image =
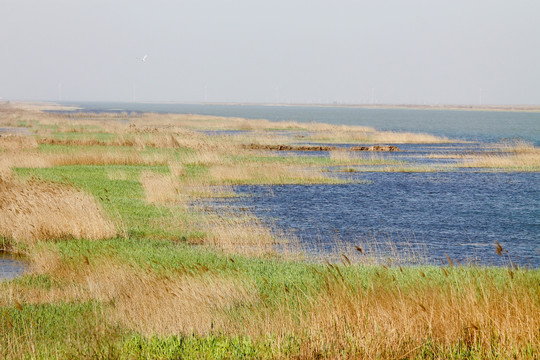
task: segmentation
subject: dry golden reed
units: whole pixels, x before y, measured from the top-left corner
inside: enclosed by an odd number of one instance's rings
[[[145,193],[146,199],[149,203],[156,203],[160,204],[177,202],[180,196],[179,189],[179,183],[171,174],[160,174],[148,171],[143,171],[140,177],[140,181],[143,187]]]
[[[14,135],[10,135],[0,134],[0,151],[3,150],[12,151],[16,150],[29,149],[37,148],[38,144],[34,136]]]
[[[504,143],[499,147],[497,152],[492,152],[483,154],[465,155],[460,166],[465,167],[478,167],[485,168],[506,169],[520,171],[540,171],[540,148],[536,147],[532,144],[527,142],[518,140],[513,142]]]
[[[253,297],[240,280],[209,274],[204,274],[204,269],[200,270],[202,274],[177,276],[162,276],[140,270],[131,269],[120,266],[108,266],[104,265],[93,269],[85,276],[87,289],[91,298],[107,302],[114,302],[114,308],[110,313],[111,320],[118,322],[147,335],[193,334],[206,334],[214,328],[223,328],[226,321],[223,310],[238,302],[248,302]]]
[[[4,167],[17,167],[40,168],[58,166],[81,165],[166,165],[170,160],[168,154],[152,153],[146,154],[138,152],[134,149],[130,149],[119,151],[109,150],[102,148],[90,148],[88,149],[74,149],[74,151],[67,152],[47,153],[31,151],[27,152],[14,152],[0,158],[0,165]]]
[[[209,172],[211,179],[218,183],[232,184],[241,183],[273,184],[276,183],[293,183],[316,182],[329,182],[332,180],[327,177],[318,169],[301,168],[301,167],[276,163],[249,163],[238,163],[226,165],[217,165],[210,167]]]
[[[294,286],[286,291],[282,306],[259,307],[242,319],[242,325],[238,322],[232,332],[244,332],[256,338],[271,334],[286,341],[287,337],[293,335],[301,341],[300,358],[333,357],[339,354],[345,358],[370,358],[393,359],[417,355],[420,349],[432,343],[432,352],[444,354],[459,345],[464,349],[473,349],[481,354],[489,354],[494,348],[505,357],[515,353],[517,358],[528,358],[521,352],[529,346],[537,346],[540,342],[540,317],[536,316],[539,304],[539,287],[523,285],[515,278],[504,289],[495,284],[489,270],[457,274],[455,269],[442,269],[448,278],[455,276],[455,280],[442,281],[425,279],[425,284],[416,282],[407,286],[396,282],[395,275],[383,267],[378,268],[366,286],[347,281],[340,273],[346,270],[332,265],[328,272],[325,285],[314,296],[297,290]]]
[[[171,175],[176,178],[179,178],[186,175],[186,172],[184,164],[178,161],[169,161],[169,164],[168,164]]]
[[[253,303],[253,292],[244,280],[212,274],[203,264],[198,269],[167,275],[161,275],[139,268],[134,268],[120,263],[114,258],[102,259],[97,262],[84,262],[76,265],[68,265],[56,259],[57,254],[41,251],[39,255],[44,255],[48,263],[47,272],[56,278],[64,279],[63,284],[57,284],[49,288],[39,287],[30,289],[15,283],[0,283],[0,305],[9,306],[19,303],[35,304],[79,301],[97,300],[109,306],[107,316],[112,323],[118,323],[146,335],[197,334],[206,334],[214,328],[226,328],[225,324],[229,321],[224,311],[236,303]],[[50,263],[59,263],[52,269]]]
[[[34,242],[38,240],[52,240],[60,238],[79,238],[98,239],[114,237],[117,233],[115,225],[107,219],[102,209],[91,196],[69,186],[36,181],[18,182],[8,180],[0,182],[0,235],[9,239],[24,242]]]
[[[277,237],[273,235],[271,229],[255,217],[248,214],[243,214],[232,218],[216,217],[208,217],[204,224],[204,228],[208,230],[208,235],[200,240],[204,243],[227,251],[252,255],[258,255],[268,253],[272,251],[272,246],[278,242]],[[281,242],[285,242],[285,238],[280,238]]]

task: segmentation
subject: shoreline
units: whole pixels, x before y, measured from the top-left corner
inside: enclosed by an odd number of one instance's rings
[[[276,107],[309,107],[332,108],[349,108],[379,110],[425,110],[448,111],[475,111],[498,112],[517,112],[540,113],[540,105],[486,105],[464,104],[425,105],[413,104],[358,104],[302,103],[279,103],[249,102],[205,102],[161,101],[140,101],[136,102],[124,101],[97,101],[105,103],[123,103],[146,104],[167,104],[190,105],[227,106],[253,106]],[[82,105],[86,103],[95,103],[95,101],[14,101],[4,100],[4,102],[8,102],[13,106],[29,110],[50,111],[86,111]]]

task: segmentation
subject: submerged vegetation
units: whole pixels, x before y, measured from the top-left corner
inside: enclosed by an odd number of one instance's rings
[[[513,267],[501,268],[454,264],[450,258],[446,266],[400,266],[378,261],[364,246],[346,249],[330,262],[313,261],[297,249],[295,239],[272,231],[249,211],[216,210],[204,200],[236,196],[232,184],[305,184],[349,182],[346,176],[334,177],[334,168],[358,171],[435,171],[434,167],[411,164],[380,155],[335,149],[321,154],[278,154],[273,151],[247,148],[247,144],[304,144],[312,142],[394,143],[450,141],[429,136],[378,132],[368,128],[259,121],[191,115],[121,114],[51,114],[1,105],[0,128],[27,128],[31,135],[3,133],[0,139],[0,237],[3,248],[26,256],[31,267],[25,276],[0,283],[0,352],[2,358],[108,358],[129,359],[228,358],[370,358],[393,359],[450,358],[460,359],[533,358],[540,352],[540,275],[539,270]],[[458,160],[469,166],[538,171],[538,150],[528,145],[514,144],[493,154],[476,154]],[[483,156],[509,159],[509,165],[489,165]],[[532,166],[519,167],[518,156],[531,157]],[[504,257],[509,250],[497,243],[493,250]]]

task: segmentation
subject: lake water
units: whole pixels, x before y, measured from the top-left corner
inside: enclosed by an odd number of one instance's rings
[[[540,173],[492,173],[465,171],[465,172],[409,173],[370,172],[342,175],[364,183],[334,185],[237,186],[236,191],[247,196],[228,202],[235,206],[250,210],[277,230],[287,230],[298,238],[303,248],[317,253],[335,250],[343,246],[351,249],[356,245],[374,242],[391,242],[397,249],[412,250],[425,257],[428,262],[435,263],[449,255],[454,260],[497,265],[508,264],[510,260],[523,266],[540,267],[540,194],[539,189]],[[495,251],[495,241],[499,242],[508,252],[499,257]]]
[[[344,176],[360,183],[341,185],[328,185],[238,186],[236,191],[249,196],[224,201],[226,206],[248,209],[279,231],[294,234],[306,250],[320,253],[333,250],[338,246],[352,247],[361,243],[391,242],[398,250],[409,249],[423,254],[429,263],[436,263],[448,255],[455,260],[494,265],[505,265],[511,261],[522,266],[540,268],[540,174],[520,172],[492,172],[454,169],[450,171],[431,173],[403,173],[383,172],[333,173],[329,176]],[[381,130],[425,132],[450,138],[488,143],[509,139],[520,138],[540,146],[540,113],[469,111],[370,109],[322,107],[157,104],[114,103],[80,103],[87,111],[127,111],[167,113],[186,113],[253,118],[263,118],[276,121],[320,122],[337,124],[370,126]],[[485,150],[482,143],[426,145],[401,144],[402,152],[376,155],[422,164],[452,164],[453,159],[424,159],[423,155],[443,152],[462,153]],[[502,256],[495,253],[495,241],[504,246]],[[327,156],[327,153],[303,153],[302,156]]]

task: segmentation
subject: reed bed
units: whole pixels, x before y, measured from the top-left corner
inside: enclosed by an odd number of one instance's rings
[[[256,218],[247,214],[243,214],[242,216],[238,215],[230,218],[216,217],[209,217],[206,221],[205,227],[210,232],[203,240],[205,244],[209,244],[225,251],[250,255],[260,255],[272,252],[272,246],[279,242],[283,244],[286,240],[282,238],[278,240],[272,233],[269,227]]]
[[[534,171],[532,172],[540,171],[540,153],[519,153],[511,155],[485,155],[474,158],[459,165],[462,167],[471,168],[489,168],[510,170],[517,171]]]
[[[278,184],[317,183],[339,183],[344,181],[338,179],[327,177],[319,170],[283,164],[269,163],[239,163],[241,164],[221,165],[217,165],[210,167],[209,174],[212,180],[217,183],[234,184]]]
[[[92,197],[80,191],[68,186],[36,181],[21,182],[11,181],[0,181],[0,236],[19,242],[31,243],[40,240],[53,240],[61,238],[77,238],[100,239],[113,237],[117,235],[116,227],[105,215],[101,208]]]
[[[540,319],[531,315],[539,308],[539,289],[526,288],[529,280],[523,281],[507,276],[503,285],[496,283],[488,271],[481,269],[442,269],[448,273],[444,281],[433,279],[429,275],[422,286],[416,281],[414,286],[400,285],[396,278],[400,275],[394,271],[382,269],[375,271],[366,287],[364,280],[350,278],[341,274],[345,269],[330,265],[324,285],[317,295],[310,297],[299,291],[289,299],[289,303],[268,311],[248,324],[255,324],[253,336],[262,336],[267,333],[277,334],[278,338],[285,338],[292,333],[299,338],[300,346],[299,352],[303,358],[323,357],[366,358],[386,358],[391,359],[412,357],[446,357],[454,351],[458,353],[472,353],[481,358],[492,357],[493,351],[503,357],[528,358],[538,349]]]
[[[175,203],[179,201],[180,197],[180,185],[176,178],[175,178],[169,174],[158,174],[144,170],[141,174],[140,181],[144,189],[146,200],[150,203],[164,204],[165,203]]]
[[[353,142],[366,143],[389,143],[393,144],[412,143],[438,143],[457,142],[454,140],[450,140],[444,137],[440,137],[428,134],[420,133],[395,132],[383,131],[378,131],[371,129],[357,129],[354,127],[349,127],[341,128],[336,126],[324,131],[316,131],[308,135],[306,139],[310,141],[320,141],[338,143],[349,143]]]
[[[38,152],[23,152],[13,153],[0,160],[4,167],[33,168],[42,168],[58,166],[82,165],[166,165],[170,159],[169,155],[161,153],[142,153],[129,149],[122,151],[114,151],[99,148],[95,149],[81,149],[70,152],[58,152],[54,153]]]
[[[186,165],[197,165],[208,166],[220,164],[230,163],[230,159],[222,152],[207,150],[201,150],[196,152],[187,154],[182,157],[181,162]]]
[[[220,311],[231,306],[236,302],[247,302],[252,296],[248,290],[238,279],[207,274],[202,269],[200,274],[187,276],[178,276],[157,275],[151,272],[145,272],[118,266],[105,265],[91,269],[84,276],[90,297],[106,303],[114,302],[114,307],[109,314],[111,321],[123,324],[129,328],[146,335],[194,334],[201,334],[208,333],[214,327],[222,327],[226,321]]]
[[[358,152],[343,150],[333,150],[329,152],[329,156],[332,165],[372,165],[395,164],[398,162],[395,160],[386,158],[382,155],[374,152],[364,153],[366,152]]]
[[[478,154],[466,156],[466,161],[460,164],[461,167],[476,168],[489,168],[510,170],[519,171],[540,171],[540,148],[536,147],[532,144],[524,141],[516,141],[512,142],[501,144],[497,152],[493,152],[485,154]]]
[[[9,134],[11,135],[0,134],[0,151],[2,150],[10,152],[12,151],[16,151],[24,149],[34,149],[38,147],[38,143],[34,137],[22,135],[17,135]]]

